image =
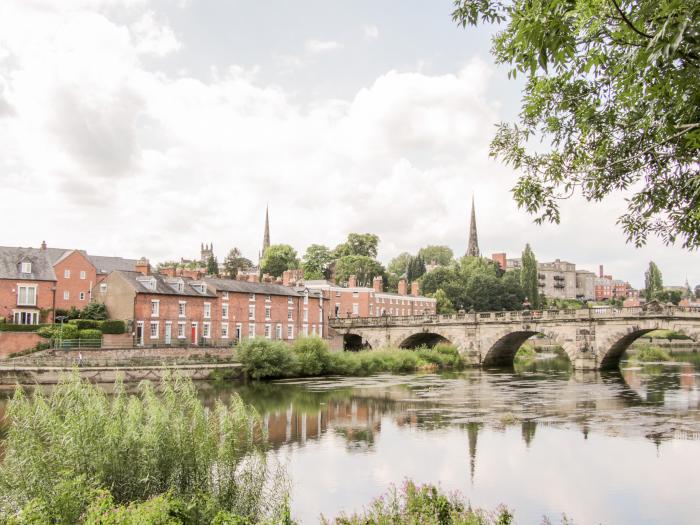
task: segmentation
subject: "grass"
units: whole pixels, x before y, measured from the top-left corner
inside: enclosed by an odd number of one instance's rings
[[[636,349],[635,353],[630,357],[630,361],[643,362],[652,362],[669,361],[673,358],[666,351],[658,347],[647,345],[642,345]]]
[[[423,347],[413,350],[391,348],[353,352],[330,352],[327,343],[318,338],[302,338],[290,346],[282,342],[257,339],[242,344],[237,354],[246,375],[254,379],[262,379],[332,375],[353,376],[365,376],[382,372],[405,373],[428,369],[435,370],[460,369],[464,367],[464,361],[456,348],[450,345],[437,345],[432,348]]]
[[[526,341],[518,350],[515,356],[515,361],[531,361],[535,359],[537,355],[536,351],[533,344]]]
[[[680,333],[670,330],[660,329],[662,330],[656,330],[649,332],[642,337],[645,339],[656,339],[679,340],[684,340],[690,338]]]

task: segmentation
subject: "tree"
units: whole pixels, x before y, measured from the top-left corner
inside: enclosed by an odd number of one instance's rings
[[[336,261],[335,270],[335,278],[336,282],[341,283],[346,282],[351,275],[356,275],[358,285],[371,287],[375,276],[384,276],[385,270],[381,263],[370,257],[361,255],[349,255],[340,258]]]
[[[270,245],[265,251],[265,254],[260,264],[261,273],[270,275],[273,277],[280,277],[284,271],[291,269],[299,268],[299,261],[297,257],[297,253],[290,245],[284,244]]]
[[[407,272],[407,281],[412,282],[416,280],[422,276],[426,271],[426,267],[424,262],[421,256],[416,256],[418,257],[413,257],[409,260]]]
[[[442,289],[438,289],[433,295],[436,300],[436,308],[438,314],[450,314],[455,312],[454,306],[450,300],[447,295]]]
[[[449,247],[440,245],[430,245],[420,249],[418,253],[425,263],[430,264],[434,262],[442,266],[446,266],[450,264],[454,256],[453,252]]]
[[[218,275],[219,271],[218,267],[218,263],[214,257],[210,256],[207,261],[206,269],[207,275]]]
[[[663,286],[662,275],[659,269],[655,263],[651,261],[645,274],[645,286],[644,295],[648,302],[658,297],[656,296],[663,291]]]
[[[559,201],[579,192],[589,201],[597,201],[614,192],[632,192],[626,212],[618,220],[629,241],[642,246],[651,232],[670,244],[680,240],[684,248],[700,247],[700,105],[700,0],[669,1],[645,0],[555,0],[544,2],[525,0],[455,0],[454,20],[463,27],[485,23],[506,24],[494,38],[492,51],[497,63],[510,65],[509,76],[525,75],[526,84],[518,123],[500,123],[491,145],[491,154],[523,172],[512,192],[518,205],[536,216],[536,222],[560,220]],[[534,144],[549,143],[550,152],[543,152]]]
[[[224,273],[230,277],[235,278],[239,271],[240,270],[244,271],[253,268],[253,262],[242,256],[241,252],[237,247],[233,247],[228,253],[223,263]]]
[[[108,318],[108,315],[106,307],[104,303],[91,302],[85,306],[78,316],[80,319],[95,320],[104,320]]]
[[[329,277],[328,272],[330,263],[334,260],[333,254],[329,248],[323,245],[315,244],[311,244],[307,249],[303,257],[302,267],[304,271],[304,276],[306,280],[325,279]]]
[[[347,238],[346,242],[337,246],[334,251],[334,257],[338,259],[345,256],[353,255],[369,257],[373,259],[377,257],[379,240],[379,236],[370,233],[362,234],[354,233],[350,233]]]
[[[413,258],[411,254],[407,252],[403,252],[397,256],[392,259],[387,266],[387,271],[388,273],[398,277],[401,277],[407,274],[409,264],[412,258]]]
[[[540,297],[538,283],[538,264],[534,254],[528,243],[525,248],[522,254],[522,269],[520,275],[520,281],[522,289],[533,308],[538,310],[540,306]]]

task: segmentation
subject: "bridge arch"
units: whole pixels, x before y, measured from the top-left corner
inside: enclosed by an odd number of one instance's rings
[[[343,351],[358,351],[362,350],[371,349],[371,345],[360,335],[356,333],[347,333],[343,335]]]
[[[567,343],[562,343],[556,333],[552,332],[543,332],[535,330],[517,330],[515,331],[504,331],[500,333],[492,339],[493,343],[488,348],[482,359],[482,365],[486,367],[512,366],[517,352],[522,345],[526,341],[531,337],[541,333],[563,348],[569,359],[573,364],[576,353],[574,345]]]
[[[399,348],[408,349],[414,349],[422,346],[431,347],[441,343],[448,344],[453,344],[449,339],[442,335],[434,332],[417,332],[407,337],[399,344]]]

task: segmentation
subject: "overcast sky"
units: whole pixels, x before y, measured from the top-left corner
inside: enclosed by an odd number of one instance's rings
[[[666,284],[700,283],[700,257],[676,247],[665,247],[655,240],[639,251],[626,243],[614,220],[624,211],[623,195],[596,204],[575,200],[563,204],[561,225],[538,226],[513,204],[510,192],[518,173],[487,157],[495,122],[516,116],[522,84],[508,80],[489,55],[490,30],[458,29],[451,21],[452,0],[371,1],[115,0],[1,0],[0,5],[0,191],[4,223],[0,245],[38,246],[43,239],[53,247],[83,248],[94,254],[149,258],[154,262],[198,255],[200,242],[212,242],[220,262],[233,245],[255,261],[262,241],[264,208],[269,203],[272,243],[290,243],[302,254],[310,243],[339,244],[349,232],[372,232],[381,236],[380,259],[385,262],[402,251],[412,252],[427,244],[447,244],[460,256],[467,248],[469,202],[475,194],[481,251],[487,256],[498,250],[516,257],[528,241],[541,262],[561,258],[590,271],[605,263],[606,272],[640,286],[649,259],[658,262]]]

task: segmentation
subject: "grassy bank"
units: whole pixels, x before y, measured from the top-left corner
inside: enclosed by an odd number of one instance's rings
[[[401,373],[429,369],[434,370],[463,369],[464,362],[457,349],[450,345],[438,345],[433,348],[421,348],[414,350],[391,348],[378,350],[351,352],[331,352],[326,342],[318,338],[304,338],[296,341],[291,346],[282,342],[257,339],[245,342],[238,349],[237,354],[246,375],[254,379],[263,379],[318,376],[327,375],[364,376],[382,372]]]

